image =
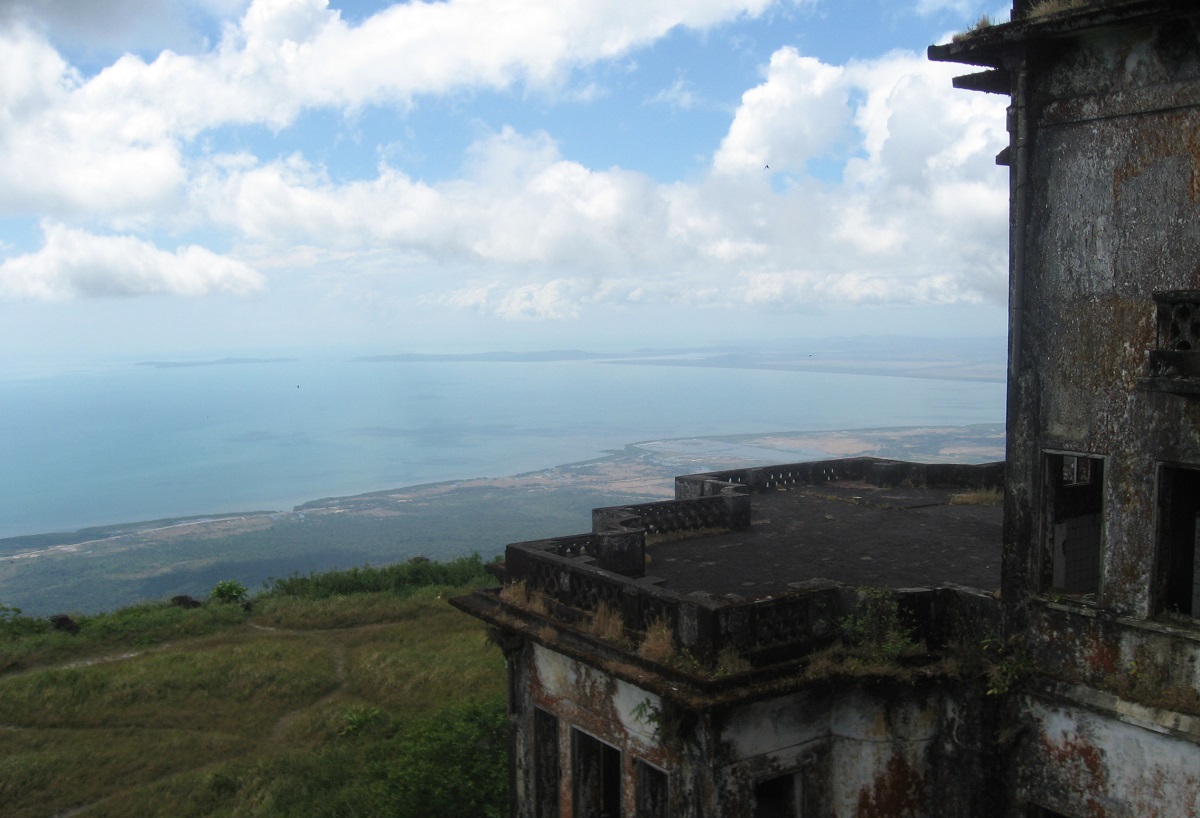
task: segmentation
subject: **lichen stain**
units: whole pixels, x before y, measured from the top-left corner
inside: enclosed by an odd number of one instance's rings
[[[1056,341],[1063,354],[1062,360],[1070,365],[1061,372],[1062,382],[1091,393],[1101,389],[1131,391],[1136,374],[1140,372],[1154,340],[1153,315],[1145,303],[1116,294],[1101,294],[1077,303],[1069,316],[1064,317]]]
[[[888,762],[886,770],[877,777],[869,788],[865,786],[861,788],[854,818],[916,818],[926,815],[924,780],[920,773],[904,758],[894,755]]]
[[[1043,736],[1041,742],[1044,754],[1058,772],[1058,779],[1072,793],[1072,802],[1086,808],[1088,818],[1107,818],[1108,814],[1103,802],[1108,790],[1109,778],[1102,751],[1090,743],[1072,738],[1065,738],[1060,745]]]
[[[1101,633],[1093,631],[1086,636],[1085,657],[1090,670],[1095,674],[1107,676],[1116,673],[1120,662],[1120,652],[1118,647],[1109,640]]]
[[[1200,130],[1195,127],[1190,114],[1176,113],[1157,116],[1152,119],[1153,126],[1140,128],[1132,135],[1128,158],[1113,170],[1113,196],[1115,203],[1120,201],[1122,188],[1127,182],[1143,173],[1154,163],[1164,159],[1186,154],[1190,155],[1191,163],[1190,183],[1188,187],[1191,204],[1195,205],[1200,197]]]

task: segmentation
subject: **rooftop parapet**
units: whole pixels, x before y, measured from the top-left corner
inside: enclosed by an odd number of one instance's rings
[[[679,500],[594,510],[592,533],[508,545],[502,575],[505,588],[454,601],[465,610],[510,630],[520,625],[527,637],[550,645],[590,643],[587,655],[610,654],[618,662],[696,678],[728,675],[730,667],[771,677],[841,639],[841,624],[862,608],[862,585],[886,585],[914,639],[925,650],[940,650],[965,621],[987,633],[998,633],[998,612],[990,589],[975,590],[955,584],[962,576],[939,549],[957,521],[966,525],[971,558],[981,549],[999,571],[1000,507],[949,506],[949,497],[956,491],[999,486],[1003,480],[1003,464],[937,466],[867,458],[857,458],[678,477],[676,492],[691,496]],[[868,525],[846,540],[845,530],[833,536],[855,574],[839,580],[822,579],[830,567],[808,560],[831,513],[821,511],[805,536],[791,536],[784,526],[790,513],[802,527],[817,502],[840,515],[853,534],[856,518]],[[881,562],[931,560],[944,569],[940,576],[918,569],[923,587],[895,588],[895,583],[845,582],[874,575],[874,560],[853,550],[865,546],[882,549]],[[735,570],[752,570],[774,583],[767,591],[732,592],[717,580]],[[718,551],[695,575],[665,554],[705,553]],[[643,648],[654,631],[669,635],[670,655],[651,656]],[[644,555],[640,566],[630,557]]]

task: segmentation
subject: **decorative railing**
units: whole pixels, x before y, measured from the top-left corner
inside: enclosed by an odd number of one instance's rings
[[[727,486],[721,494],[699,497],[694,499],[662,501],[619,507],[597,508],[592,511],[593,532],[609,530],[616,525],[643,528],[648,536],[711,529],[744,530],[750,526],[750,498],[743,487]]]
[[[621,615],[627,634],[635,641],[654,623],[665,623],[674,635],[675,644],[703,667],[713,668],[726,645],[758,667],[805,655],[832,642],[839,635],[838,621],[857,610],[856,590],[829,582],[814,588],[800,583],[788,593],[750,601],[698,593],[684,595],[663,586],[657,577],[627,577],[598,567],[596,558],[577,551],[590,535],[509,545],[506,558],[508,582],[524,581],[528,590],[542,596],[550,606],[549,617],[576,624],[587,620],[602,604]],[[948,588],[897,590],[899,604],[917,639],[935,648],[954,640],[957,623],[969,623],[983,634],[998,633],[998,607],[988,595],[968,589]]]
[[[1001,462],[985,464],[926,464],[869,457],[862,457],[729,470],[676,477],[676,499],[683,500],[704,497],[719,493],[729,486],[743,487],[751,493],[760,493],[794,486],[819,485],[843,480],[864,482],[881,487],[891,487],[907,483],[914,486],[978,488],[1003,486],[1005,465]]]
[[[1172,291],[1153,293],[1156,306],[1156,348],[1150,351],[1145,377],[1139,380],[1139,385],[1143,388],[1182,394],[1200,394],[1200,291]]]

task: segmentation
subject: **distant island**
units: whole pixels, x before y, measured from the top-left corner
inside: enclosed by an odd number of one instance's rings
[[[404,353],[354,357],[350,363],[533,363],[587,361],[617,365],[666,366],[812,372],[1003,383],[1006,378],[1006,361],[1003,354],[1004,345],[993,338],[926,339],[905,337],[903,343],[887,344],[888,339],[832,338],[815,339],[780,349],[745,348],[735,346],[636,350],[632,352],[612,353],[559,350],[523,352],[505,351],[477,353]]]
[[[195,361],[148,361],[138,362],[136,365],[161,369],[234,365],[288,363],[297,361],[297,358],[243,358],[227,357],[219,359]]]

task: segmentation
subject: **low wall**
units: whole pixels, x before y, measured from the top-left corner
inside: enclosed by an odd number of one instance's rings
[[[1004,483],[1004,463],[970,464],[926,464],[866,457],[786,464],[694,474],[675,477],[676,500],[685,500],[718,494],[726,486],[741,486],[752,493],[759,493],[785,486],[821,484],[836,481],[859,481],[882,487],[890,487],[905,484],[927,487],[981,488],[1002,487]]]
[[[831,643],[838,635],[838,620],[857,611],[858,599],[855,589],[827,582],[815,587],[797,587],[791,592],[762,599],[746,601],[697,593],[685,595],[661,586],[659,577],[629,577],[604,569],[590,552],[599,534],[511,544],[506,553],[509,580],[526,582],[528,587],[544,594],[565,619],[582,619],[603,604],[621,613],[628,635],[633,639],[655,622],[666,622],[674,634],[676,644],[703,666],[712,668],[723,647],[730,646],[756,666],[764,666],[803,655]],[[895,593],[904,619],[913,626],[915,638],[934,649],[945,647],[959,636],[964,623],[970,623],[972,641],[999,632],[999,606],[987,595],[968,589],[944,587],[900,590]]]
[[[744,530],[750,527],[751,500],[744,487],[727,486],[718,493],[692,499],[651,502],[627,506],[599,508],[592,510],[592,532],[607,531],[619,526],[644,529],[647,535],[662,535],[677,532],[711,529]]]

